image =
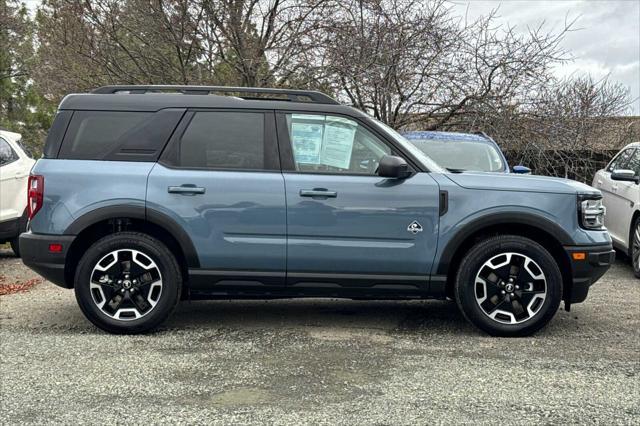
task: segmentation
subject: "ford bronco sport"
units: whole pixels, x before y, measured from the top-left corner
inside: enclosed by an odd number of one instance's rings
[[[137,333],[153,329],[165,321],[181,298],[258,298],[335,297],[358,299],[454,299],[467,320],[492,335],[515,336],[532,334],[550,321],[563,299],[566,308],[585,300],[590,286],[604,274],[614,257],[610,236],[604,227],[600,192],[586,185],[563,179],[507,174],[447,172],[392,129],[361,112],[318,92],[272,89],[184,86],[107,86],[86,94],[72,94],[63,99],[47,138],[44,155],[34,166],[28,185],[28,231],[19,237],[24,263],[55,284],[74,289],[81,310],[94,325],[113,333]]]

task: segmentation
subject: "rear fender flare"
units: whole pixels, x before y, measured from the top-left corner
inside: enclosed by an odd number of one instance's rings
[[[164,229],[174,238],[178,241],[187,262],[187,268],[199,268],[200,264],[196,249],[191,239],[185,230],[177,222],[167,215],[156,210],[134,205],[113,205],[99,208],[84,214],[72,222],[64,231],[64,235],[77,235],[88,227],[100,222],[111,219],[120,218],[126,218],[142,220]]]

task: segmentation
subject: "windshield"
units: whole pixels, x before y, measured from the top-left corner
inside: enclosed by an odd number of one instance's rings
[[[422,163],[429,171],[436,172],[445,172],[444,168],[442,167],[427,154],[419,149],[404,137],[392,128],[380,121],[372,117],[368,117],[371,122],[380,127],[400,145],[408,151]]]
[[[453,140],[449,141],[433,140],[411,140],[411,142],[437,163],[443,167],[452,170],[478,171],[487,172],[502,172],[506,169],[501,155],[496,147],[489,143],[465,141]]]

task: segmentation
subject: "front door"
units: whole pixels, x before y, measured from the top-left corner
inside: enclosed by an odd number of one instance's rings
[[[596,187],[602,191],[603,198],[603,202],[606,207],[605,225],[611,236],[618,246],[623,247],[627,247],[630,217],[629,213],[635,206],[630,206],[630,200],[627,199],[630,194],[629,189],[636,184],[611,180],[611,173],[616,170],[627,169],[630,163],[636,149],[631,147],[620,152],[610,163],[604,171],[598,172],[600,174],[596,178]]]
[[[264,290],[265,286],[283,286],[285,277],[286,231],[284,181],[280,171],[275,134],[275,121],[273,112],[254,111],[201,110],[188,112],[164,152],[160,162],[153,168],[148,179],[147,212],[157,211],[170,217],[184,229],[193,243],[201,268],[190,270],[191,288],[212,292]]]
[[[278,113],[279,134],[287,203],[287,285],[294,287],[320,287],[325,288],[366,287],[372,290],[424,290],[428,283],[428,276],[436,249],[438,229],[439,189],[434,179],[427,173],[415,173],[408,179],[386,179],[376,175],[377,162],[385,155],[398,155],[390,145],[359,121],[335,115]]]

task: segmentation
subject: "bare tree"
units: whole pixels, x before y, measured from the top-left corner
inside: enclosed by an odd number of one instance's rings
[[[186,0],[154,1],[136,0],[121,1],[115,0],[97,0],[93,1],[71,0],[47,0],[38,13],[38,37],[41,43],[39,53],[41,67],[37,77],[46,90],[58,96],[69,91],[85,90],[100,84],[119,83],[145,84],[154,83],[175,83],[188,84],[211,80],[211,76],[202,71],[198,58],[201,40],[198,33],[198,28],[203,17],[203,7]]]
[[[620,116],[628,113],[631,102],[628,88],[605,79],[597,81],[588,76],[561,80],[551,80],[528,97],[527,102],[516,106],[510,105],[498,108],[493,107],[480,110],[451,126],[447,126],[447,130],[460,130],[467,131],[482,130],[490,134],[507,153],[512,164],[524,164],[533,168],[536,173],[570,178],[590,183],[595,171],[603,167],[617,150],[629,142],[640,139],[640,122]]]
[[[215,2],[205,2],[206,19],[202,31],[206,36],[206,52],[214,52],[220,62],[218,66],[235,76],[238,85],[246,86],[287,85],[294,78],[300,83],[301,77],[308,72],[310,63],[308,56],[315,47],[313,42],[323,20],[330,19],[329,1],[325,0],[223,0]]]
[[[534,84],[547,80],[552,65],[567,59],[560,43],[571,24],[557,33],[545,32],[540,28],[530,30],[528,34],[522,36],[512,28],[496,26],[494,13],[470,23],[453,15],[445,1],[424,2],[417,0],[351,0],[343,2],[331,24],[327,29],[326,52],[329,67],[338,83],[338,91],[354,105],[371,113],[377,118],[395,127],[403,127],[418,123],[423,127],[437,129],[461,116],[470,114],[483,103],[503,104],[520,101]]]

